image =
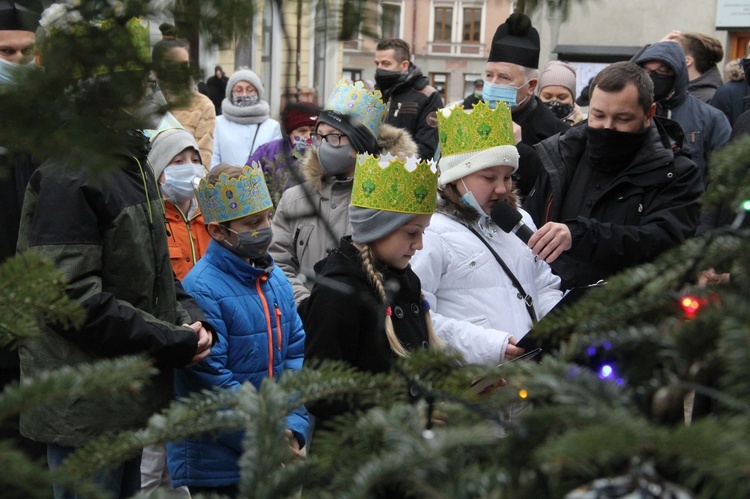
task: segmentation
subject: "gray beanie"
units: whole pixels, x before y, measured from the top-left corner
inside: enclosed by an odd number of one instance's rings
[[[192,148],[199,153],[199,148],[193,135],[185,129],[168,129],[159,133],[152,139],[152,143],[150,151],[148,155],[148,159],[153,169],[155,177],[157,181],[165,169],[175,156],[187,148]]]
[[[235,84],[241,81],[246,81],[252,84],[255,88],[258,94],[260,100],[265,100],[265,91],[260,78],[255,72],[248,68],[242,67],[237,70],[229,77],[226,88],[226,97],[231,103],[232,97],[232,90]]]
[[[396,212],[366,208],[351,205],[348,207],[352,232],[352,241],[359,244],[367,244],[388,235],[417,216],[417,214]]]

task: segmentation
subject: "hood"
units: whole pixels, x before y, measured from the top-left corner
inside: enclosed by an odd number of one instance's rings
[[[669,41],[656,43],[645,49],[634,62],[642,67],[645,62],[654,60],[663,62],[673,70],[676,76],[673,89],[674,93],[670,98],[659,102],[658,106],[671,110],[687,98],[688,74],[684,53],[680,45],[674,42]]]
[[[390,88],[384,91],[382,90],[384,101],[388,101],[392,95],[398,94],[412,87],[415,91],[420,91],[429,85],[429,78],[423,75],[419,67],[410,62],[410,65],[406,73],[404,73],[403,77]]]
[[[381,154],[387,152],[394,155],[405,156],[410,156],[418,154],[418,146],[407,131],[383,123],[380,128],[380,135],[378,141],[379,151],[376,153]],[[313,187],[318,190],[322,190],[325,186],[328,179],[318,159],[316,148],[311,148],[301,163],[301,168],[306,180]]]

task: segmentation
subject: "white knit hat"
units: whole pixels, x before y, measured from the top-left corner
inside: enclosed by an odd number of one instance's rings
[[[512,166],[513,172],[517,172],[518,166],[519,154],[515,146],[503,145],[475,153],[465,153],[442,157],[439,164],[441,173],[439,177],[439,183],[441,187],[460,179],[466,176],[486,168],[497,166]]]

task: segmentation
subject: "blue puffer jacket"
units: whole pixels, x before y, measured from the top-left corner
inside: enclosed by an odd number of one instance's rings
[[[300,370],[303,364],[305,333],[296,310],[291,287],[283,271],[274,265],[270,271],[252,267],[213,239],[205,255],[188,274],[183,282],[184,289],[194,297],[219,335],[219,339],[208,358],[192,368],[175,370],[175,390],[178,398],[200,390],[218,387],[232,389],[249,380],[257,388],[266,377],[279,378],[285,370]],[[216,435],[197,436],[167,444],[168,464],[174,486],[219,487],[239,483],[238,460],[243,451],[243,432],[226,432]],[[308,416],[304,408],[299,408],[287,416],[287,426],[303,444],[308,424]]]
[[[657,103],[657,115],[669,118],[677,122],[684,131],[685,143],[693,160],[700,168],[704,184],[708,182],[707,169],[709,154],[730,142],[731,126],[725,115],[717,109],[690,95],[687,90],[689,81],[684,52],[679,44],[672,42],[658,42],[645,49],[634,62],[642,67],[647,61],[660,61],[671,67],[676,76],[672,96]]]

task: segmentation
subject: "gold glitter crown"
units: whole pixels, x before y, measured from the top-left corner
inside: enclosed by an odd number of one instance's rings
[[[353,184],[351,205],[360,207],[400,213],[419,214],[432,214],[435,210],[437,191],[437,168],[433,161],[421,160],[414,155],[403,159],[387,154],[378,157],[368,154],[358,154]]]
[[[267,209],[273,206],[270,194],[266,185],[262,170],[255,161],[252,166],[245,166],[242,171],[242,175],[236,178],[231,178],[223,172],[216,183],[209,183],[206,179],[201,179],[196,188],[196,196],[206,223],[213,222],[225,222],[238,219]]]
[[[458,106],[443,110],[437,114],[442,157],[481,151],[504,145],[515,146],[515,141],[510,110],[504,102],[498,102],[496,109],[490,109],[485,102],[480,102],[469,112]]]

